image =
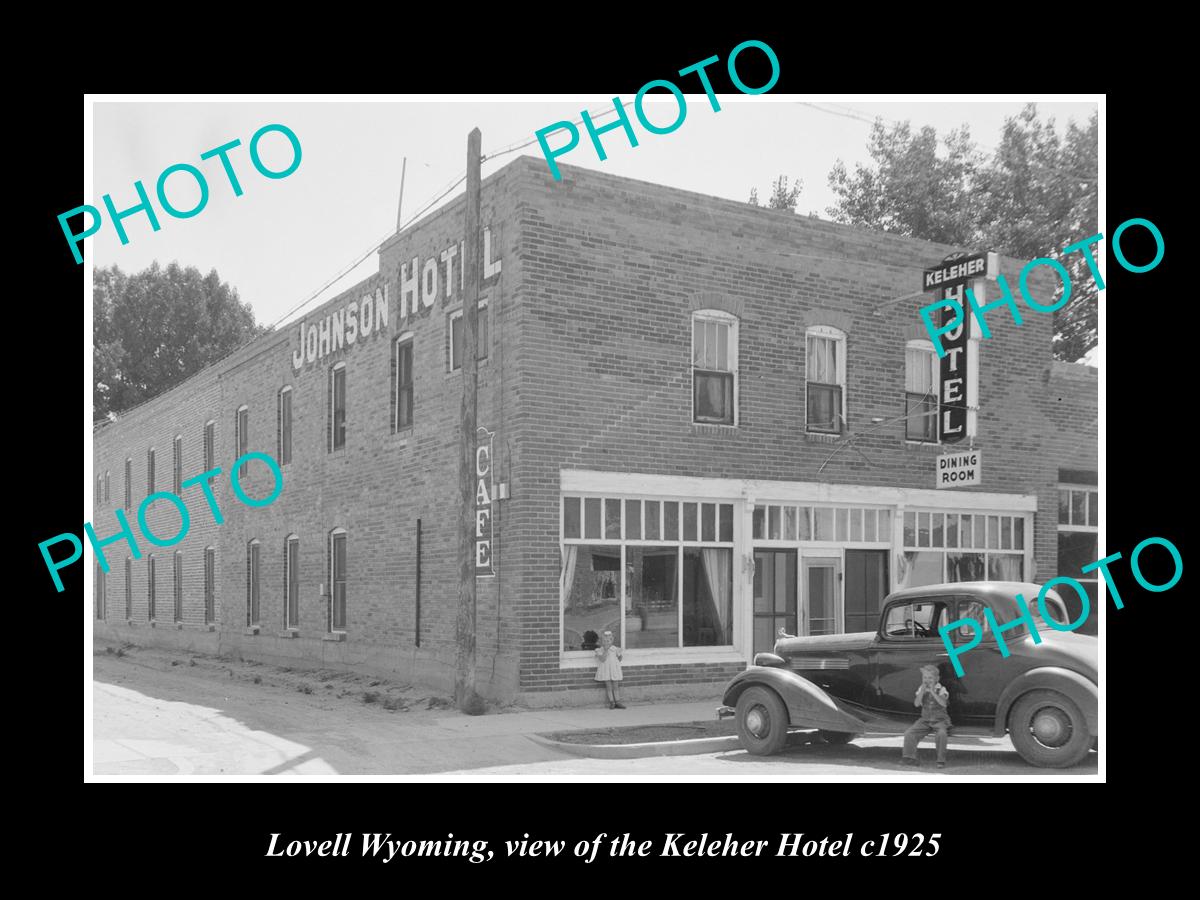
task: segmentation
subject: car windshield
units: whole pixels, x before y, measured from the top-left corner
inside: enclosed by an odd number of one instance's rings
[[[895,605],[889,608],[885,616],[883,631],[885,637],[902,640],[907,640],[937,637],[939,628],[949,620],[947,602],[942,600],[922,600],[909,603]]]

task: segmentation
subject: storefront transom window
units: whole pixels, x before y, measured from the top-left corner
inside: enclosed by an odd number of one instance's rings
[[[910,510],[903,515],[903,549],[897,560],[897,587],[909,587],[952,582],[986,580],[1025,581],[1026,520],[1020,515],[965,514]]]

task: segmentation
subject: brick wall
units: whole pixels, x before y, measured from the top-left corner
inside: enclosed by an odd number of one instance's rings
[[[876,428],[874,421],[904,414],[905,340],[925,337],[916,309],[924,300],[890,302],[917,289],[922,271],[957,249],[838,225],[567,166],[559,183],[531,159],[513,165],[524,185],[515,253],[521,261],[522,277],[516,289],[522,319],[518,368],[522,390],[511,524],[523,559],[522,687],[526,690],[586,687],[591,671],[558,671],[558,477],[560,468],[931,488],[936,447],[906,445],[902,423]],[[1003,309],[987,316],[993,337],[981,343],[978,442],[985,458],[983,491],[1038,495],[1035,535],[1036,576],[1049,577],[1055,566],[1056,463],[1045,451],[1040,403],[1050,374],[1051,317],[1024,310],[1020,328]],[[691,424],[691,311],[716,307],[739,315],[739,423],[736,429]],[[869,433],[835,456],[828,438],[804,432],[805,328],[830,324],[847,332],[847,430]],[[682,673],[668,666],[655,675],[635,670],[636,678],[678,679]],[[1000,269],[1014,286],[1022,263],[1005,258]],[[1053,286],[1031,278],[1035,296],[1047,297]]]
[[[564,180],[556,184],[539,159],[520,158],[483,181],[482,217],[504,269],[482,285],[489,303],[490,347],[480,368],[479,422],[494,432],[495,481],[510,483],[512,499],[495,504],[495,579],[478,581],[479,684],[485,694],[578,697],[596,689],[591,670],[559,671],[559,473],[562,468],[930,488],[937,449],[905,444],[902,423],[874,429],[852,449],[833,454],[828,438],[804,435],[805,326],[830,323],[848,332],[847,424],[856,433],[904,413],[904,341],[922,336],[916,301],[889,302],[916,289],[921,273],[953,249],[563,166]],[[447,296],[444,262],[437,260],[437,301],[402,319],[400,265],[437,256],[461,238],[465,205],[461,197],[380,248],[380,272],[305,315],[309,324],[382,287],[389,293],[387,329],[294,371],[298,324],[263,338],[96,433],[96,472],[111,471],[112,499],[92,516],[101,536],[115,531],[113,510],[123,499],[123,460],[133,457],[133,517],[145,493],[145,449],[156,446],[159,489],[170,489],[171,438],[184,435],[184,478],[200,473],[204,421],[216,420],[216,496],[226,523],[215,525],[197,486],[185,491],[193,529],[176,548],[154,548],[158,562],[158,624],[146,625],[146,559],[133,561],[133,625],[124,620],[124,545],[114,545],[103,637],[186,646],[312,666],[354,666],[452,687],[457,596],[456,517],[461,376],[447,372],[447,318],[461,302],[461,288]],[[1004,310],[988,317],[995,337],[982,343],[979,441],[985,460],[983,491],[1038,494],[1035,543],[1038,578],[1054,573],[1057,462],[1046,450],[1051,321],[1023,308],[1026,323],[1018,329]],[[715,306],[740,316],[739,427],[731,429],[691,424],[690,311]],[[279,500],[264,509],[238,504],[229,486],[236,409],[250,407],[249,447],[276,456],[276,402],[284,384],[293,389],[293,455]],[[626,679],[633,689],[711,692],[740,666],[724,663],[627,667]],[[346,640],[326,640],[329,531],[346,529],[349,571]],[[393,339],[410,333],[414,342],[414,427],[392,434],[391,359]],[[327,450],[329,369],[340,360],[347,366],[347,437],[344,451]],[[284,637],[284,544],[292,533],[300,538],[301,596],[298,635]],[[246,634],[246,545],[261,541],[261,624],[258,634]],[[216,630],[203,618],[203,550],[217,548]],[[184,553],[184,628],[173,627],[171,554]],[[271,489],[266,468],[252,462],[243,486],[255,498]],[[416,520],[422,523],[420,648],[416,646]],[[170,535],[174,512],[164,502],[151,510],[150,527]],[[1014,284],[1019,262],[1005,259],[1002,269]]]

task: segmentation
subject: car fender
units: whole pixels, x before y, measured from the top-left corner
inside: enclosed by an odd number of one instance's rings
[[[1007,730],[1007,719],[1012,706],[1022,694],[1034,689],[1044,689],[1056,691],[1068,697],[1078,705],[1083,712],[1090,732],[1096,737],[1098,730],[1098,694],[1097,685],[1084,676],[1072,670],[1060,667],[1041,667],[1027,671],[1008,685],[999,699],[993,733],[997,736],[1003,736]]]
[[[787,707],[790,726],[858,734],[866,731],[865,722],[839,708],[832,698],[818,685],[786,668],[751,666],[736,676],[726,688],[723,702],[728,706],[736,706],[739,697],[749,687],[762,686],[772,689],[781,697]]]

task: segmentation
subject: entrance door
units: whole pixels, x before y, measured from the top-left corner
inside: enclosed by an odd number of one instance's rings
[[[845,572],[844,623],[846,632],[874,632],[878,629],[880,611],[888,590],[888,550],[845,549]]]
[[[770,652],[774,646],[778,629],[782,627],[790,634],[801,634],[797,629],[796,550],[756,549],[755,554],[755,571],[753,587],[754,617],[754,641],[753,652]]]
[[[802,583],[804,587],[804,597],[801,634],[810,635],[836,634],[842,632],[842,601],[841,597],[842,575],[842,563],[839,557],[806,557],[802,561]]]

